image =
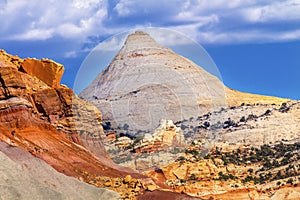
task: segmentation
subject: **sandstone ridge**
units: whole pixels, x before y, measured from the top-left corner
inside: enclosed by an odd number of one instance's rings
[[[44,59],[39,60],[31,58],[21,59],[17,56],[13,56],[7,53],[3,50],[0,50],[0,58],[1,62],[0,65],[3,67],[11,67],[17,69],[18,71],[25,72],[30,75],[33,76],[37,77],[37,78],[45,83],[50,87],[55,88],[60,87],[60,81],[62,77],[64,70],[64,66],[52,60],[43,58]]]

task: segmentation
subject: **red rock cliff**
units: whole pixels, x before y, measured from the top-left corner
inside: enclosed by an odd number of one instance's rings
[[[108,157],[101,140],[105,137],[101,124],[102,120],[100,112],[92,105],[87,102],[82,100],[75,95],[72,90],[60,85],[60,80],[64,70],[62,65],[48,59],[37,60],[35,59],[27,59],[23,60],[16,56],[11,56],[1,49],[0,54],[0,100],[6,100],[1,103],[4,107],[5,102],[7,103],[5,111],[7,113],[6,117],[5,127],[10,129],[17,128],[20,124],[31,123],[26,118],[17,125],[16,121],[7,119],[9,115],[9,111],[13,111],[9,105],[16,104],[16,98],[12,97],[18,97],[19,106],[26,102],[28,115],[30,115],[35,119],[43,123],[51,125],[68,139],[76,143],[84,146],[95,155]]]

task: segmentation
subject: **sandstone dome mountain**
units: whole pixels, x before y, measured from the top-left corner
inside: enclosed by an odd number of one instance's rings
[[[109,121],[116,126],[127,124],[134,130],[153,130],[158,126],[161,119],[169,119],[177,121],[194,117],[223,106],[227,104],[238,104],[252,102],[282,102],[280,98],[266,97],[256,95],[246,94],[229,89],[216,77],[212,75],[190,60],[177,54],[170,49],[160,45],[148,34],[137,30],[135,33],[129,35],[122,48],[107,67],[103,70],[87,88],[81,92],[80,97],[93,103],[103,114],[104,121]]]
[[[103,119],[114,122],[118,125],[128,124],[131,128],[145,130],[152,130],[158,126],[160,118],[169,119],[175,121],[197,115],[215,104],[225,104],[225,99],[224,86],[217,78],[211,75],[191,61],[175,53],[170,49],[162,46],[157,43],[147,34],[143,32],[138,31],[129,35],[123,47],[110,64],[97,77],[79,96],[94,103],[105,114]]]

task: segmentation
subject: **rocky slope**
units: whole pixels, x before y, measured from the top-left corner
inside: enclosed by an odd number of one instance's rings
[[[120,125],[128,124],[130,128],[135,130],[152,131],[158,126],[161,119],[169,119],[175,121],[186,119],[204,114],[207,112],[228,104],[233,105],[240,105],[242,102],[247,103],[275,103],[279,104],[287,100],[273,97],[266,97],[239,92],[226,88],[221,81],[190,60],[175,53],[170,49],[162,46],[157,43],[147,34],[137,30],[135,33],[129,35],[122,48],[111,62],[79,96],[91,102],[99,108],[103,113],[104,121],[110,121],[115,128]]]
[[[232,143],[242,143],[257,146],[273,143],[283,140],[294,140],[299,138],[300,134],[299,130],[300,120],[300,102],[290,100],[280,105],[272,104],[249,104],[243,103],[238,106],[223,107],[216,111],[207,113],[196,118],[192,118],[176,122],[174,123],[184,131],[186,139],[190,140],[195,139],[202,139],[206,137],[212,141],[220,141]]]
[[[226,100],[227,106],[238,106],[242,104],[266,104],[268,105],[273,104],[280,105],[285,102],[290,101],[290,99],[273,97],[272,96],[268,96],[253,94],[237,91],[230,88],[227,88],[225,89],[226,93]]]
[[[207,199],[233,199],[246,199],[299,199],[300,164],[299,156],[300,142],[283,142],[272,145],[264,145],[258,148],[247,146],[241,144],[237,145],[226,143],[216,144],[215,149],[211,150],[203,159],[199,154],[201,147],[197,144],[192,145],[186,150],[186,154],[178,158],[176,162],[163,167],[158,170],[149,172],[148,175],[162,181],[164,181],[176,191],[182,193]]]
[[[171,120],[161,120],[160,125],[154,132],[153,134],[147,133],[139,133],[138,136],[134,136],[127,134],[123,134],[110,141],[106,141],[106,147],[112,158],[115,162],[127,167],[137,170],[141,172],[147,170],[153,169],[154,166],[163,166],[175,160],[179,155],[178,153],[184,150],[186,146],[186,142],[182,131],[179,127],[175,126]]]

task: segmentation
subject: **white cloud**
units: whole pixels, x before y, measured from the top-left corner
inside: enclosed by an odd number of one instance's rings
[[[206,16],[198,16],[194,14],[196,13],[189,11],[184,11],[182,12],[181,12],[177,15],[172,18],[172,20],[180,22],[191,22],[196,23],[199,25],[203,26],[208,25],[212,25],[216,26],[218,24],[219,20],[219,16],[215,14],[211,14]]]
[[[75,51],[69,51],[64,54],[64,58],[75,58],[77,56],[77,52]]]
[[[144,15],[151,18],[155,18],[161,15],[165,15],[169,13],[175,13],[180,10],[180,9],[183,5],[184,7],[185,1],[179,0],[174,1],[166,0],[152,1],[154,0],[119,0],[113,9],[117,14],[119,17],[123,17],[134,16],[143,19]]]
[[[275,42],[277,38],[278,40],[278,38],[283,41],[288,41],[298,39],[300,38],[300,29],[297,30],[282,32],[277,33],[275,40]]]
[[[131,14],[134,10],[130,9],[130,7],[134,5],[134,1],[128,0],[120,0],[120,2],[116,5],[114,9],[118,14],[118,15],[124,17],[122,16],[127,16]]]
[[[247,8],[245,8],[242,12],[242,13],[246,19],[252,22],[258,22],[283,21],[296,20],[300,20],[300,1],[298,0],[287,0],[285,1],[281,1],[277,2],[275,1],[270,4],[262,6],[258,6]]]
[[[53,30],[49,29],[32,29],[27,32],[19,34],[14,35],[7,38],[14,40],[32,40],[34,38],[36,40],[45,40],[51,38],[53,34]]]
[[[141,30],[147,33],[158,43],[165,46],[169,46],[184,45],[191,44],[191,42],[190,38],[186,36],[179,32],[177,34],[175,31],[171,31],[167,29],[161,28],[160,29],[156,28],[146,28]]]
[[[233,1],[221,0],[217,1],[203,0],[191,0],[185,2],[184,6],[181,11],[171,18],[175,21],[184,23],[168,26],[171,28],[179,31],[202,43],[247,43],[252,42],[256,43],[267,42],[277,42],[291,40],[298,40],[300,39],[297,28],[298,28],[300,19],[300,0],[274,1],[232,0]],[[298,25],[292,26],[284,30],[282,23],[294,23],[298,21]],[[265,24],[265,26],[261,26],[261,24]]]
[[[103,20],[107,14],[107,3],[103,0],[88,0],[84,1],[78,0],[69,0],[63,1],[55,0],[47,1],[29,0],[27,1],[9,0],[4,9],[0,14],[0,19],[5,19],[2,24],[0,36],[7,39],[26,40],[42,40],[57,36],[68,38],[83,38],[96,32],[101,30]]]
[[[0,0],[0,13],[2,9],[3,9],[7,2],[6,0]]]
[[[229,44],[233,43],[256,42],[274,42],[300,39],[298,27],[300,24],[300,0],[276,0],[272,1],[266,0],[178,0],[174,1],[164,0],[157,1],[149,0],[121,0],[114,2],[107,0],[67,0],[63,1],[57,0],[42,1],[36,0],[29,0],[25,1],[15,0],[10,0],[5,3],[0,0],[0,5],[6,6],[0,10],[1,27],[0,25],[0,40],[46,40],[58,36],[78,43],[78,51],[81,45],[86,41],[89,36],[101,36],[101,38],[140,27],[150,26],[170,28],[180,32],[193,39],[201,43],[225,43]],[[155,36],[158,42],[171,44],[180,43],[182,44],[186,42],[183,38],[179,39],[172,35],[168,35],[167,39],[157,33]],[[287,28],[283,27],[283,23],[295,24],[295,26],[291,25]],[[116,48],[107,43],[105,48],[110,49]]]
[[[122,33],[118,35],[113,37],[109,38],[106,40],[102,42],[97,46],[96,46],[94,50],[99,51],[115,51],[120,50],[123,45],[126,38],[127,34]]]
[[[255,43],[261,43],[282,42],[300,39],[300,29],[297,30],[290,31],[272,32],[268,32],[259,30],[247,31],[216,33],[218,32],[210,32],[200,33],[197,38],[197,40],[201,43],[209,43],[228,44],[249,43],[255,41]]]

